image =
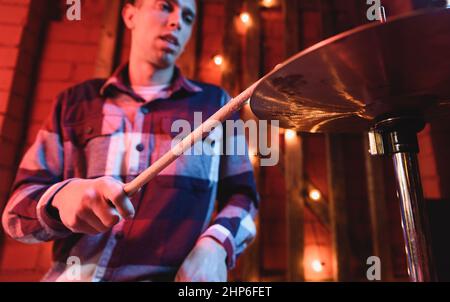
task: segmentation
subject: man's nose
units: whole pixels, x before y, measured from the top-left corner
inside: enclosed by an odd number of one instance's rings
[[[181,30],[181,26],[182,20],[181,10],[176,9],[170,14],[169,19],[169,27],[174,28],[177,30]]]

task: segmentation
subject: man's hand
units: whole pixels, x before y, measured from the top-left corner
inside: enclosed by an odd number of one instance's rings
[[[93,180],[74,180],[69,183],[55,195],[52,205],[59,210],[60,217],[63,224],[74,233],[81,233],[93,235],[105,232],[110,229],[122,219],[132,218],[135,213],[133,205],[123,190],[123,183],[111,177],[103,177]]]
[[[227,255],[225,250],[222,245],[221,245],[213,239],[208,237],[204,237],[198,242],[183,263],[176,276],[175,281],[178,282],[227,282],[227,269],[225,260]]]

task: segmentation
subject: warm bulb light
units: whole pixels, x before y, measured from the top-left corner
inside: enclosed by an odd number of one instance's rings
[[[217,66],[219,66],[223,65],[224,60],[222,56],[221,55],[217,55],[213,57],[214,64]]]
[[[249,155],[254,157],[258,156],[258,154],[257,150],[256,150],[252,147],[250,145],[248,149]]]
[[[268,8],[270,8],[276,6],[276,4],[277,4],[275,0],[262,0],[261,3],[262,6]]]
[[[313,262],[312,260],[311,266],[314,271],[318,273],[322,272],[323,270],[323,265],[321,261],[319,260],[314,260]]]
[[[251,19],[250,15],[248,14],[250,13],[244,12],[240,14],[240,19],[242,23],[248,26],[249,24],[250,26]]]
[[[320,191],[319,191],[315,189],[309,192],[309,196],[312,200],[317,201],[319,201],[321,199],[321,195]]]
[[[256,150],[250,146],[248,150],[249,154],[249,157],[252,164],[255,165],[258,163],[258,154]]]
[[[296,131],[288,129],[288,130],[285,131],[285,136],[286,140],[293,140],[297,135]]]

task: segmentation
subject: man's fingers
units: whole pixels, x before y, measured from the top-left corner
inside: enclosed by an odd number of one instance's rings
[[[109,227],[104,224],[91,210],[87,211],[86,211],[79,214],[79,217],[84,223],[89,225],[89,226],[97,231],[96,233],[103,233],[110,229],[109,228]]]
[[[115,196],[114,196],[108,200],[114,205],[114,206],[122,218],[126,219],[131,218],[133,218],[135,214],[135,211],[133,206],[129,198],[123,192],[123,195]]]
[[[106,192],[106,199],[110,201],[117,210],[121,217],[125,219],[129,218],[133,218],[135,214],[135,211],[131,201],[126,195],[123,189],[123,184],[113,178],[108,178],[108,183],[104,183],[109,187],[103,192]]]
[[[77,222],[76,225],[70,228],[72,232],[76,233],[92,235],[95,235],[99,233],[96,229],[80,218]]]
[[[102,202],[103,203],[96,204],[93,208],[93,210],[95,214],[107,228],[111,228],[119,222],[121,218],[120,214],[118,212],[115,207],[111,204],[111,206],[107,201],[106,203]]]

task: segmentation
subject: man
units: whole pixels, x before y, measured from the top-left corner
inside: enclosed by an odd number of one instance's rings
[[[254,219],[258,200],[251,166],[246,156],[230,155],[183,155],[130,199],[123,192],[123,184],[130,181],[169,150],[174,133],[171,128],[174,121],[183,119],[193,123],[194,112],[201,112],[204,118],[209,117],[228,101],[227,94],[218,87],[190,81],[184,78],[174,64],[190,37],[196,12],[195,0],[141,0],[128,2],[123,9],[122,15],[126,26],[132,32],[132,43],[129,63],[121,67],[107,80],[91,80],[66,90],[57,97],[51,116],[22,160],[2,221],[5,230],[13,238],[28,244],[54,240],[54,264],[44,281],[226,281],[227,270],[234,266],[236,258],[245,248],[255,235]],[[232,135],[221,138],[214,133],[200,144],[225,143],[230,140],[238,141],[240,137]],[[210,224],[216,198],[219,211],[214,221]],[[81,266],[69,266],[73,261]]]

